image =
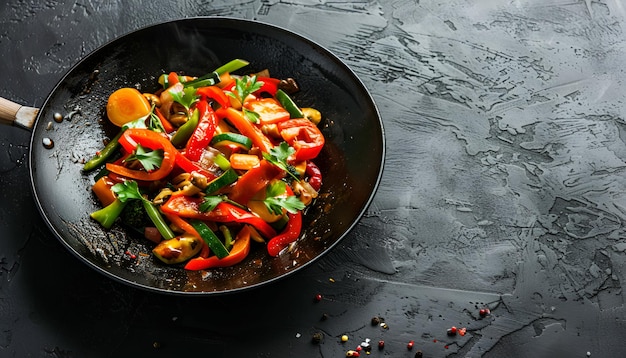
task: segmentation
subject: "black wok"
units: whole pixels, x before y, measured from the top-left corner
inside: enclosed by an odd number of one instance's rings
[[[306,266],[335,246],[355,226],[372,199],[380,180],[384,158],[384,133],[378,111],[369,93],[354,73],[333,54],[307,39],[283,29],[262,23],[232,18],[193,18],[164,23],[132,32],[101,47],[76,64],[57,85],[44,103],[34,122],[29,154],[32,189],[40,211],[55,236],[74,254],[89,266],[112,278],[139,288],[166,293],[199,295],[240,291],[274,281]],[[264,247],[257,245],[246,260],[238,266],[204,272],[189,272],[178,266],[165,266],[150,256],[151,244],[118,226],[108,231],[101,229],[88,215],[99,207],[90,189],[94,175],[81,172],[82,163],[102,147],[102,138],[114,136],[116,130],[103,121],[105,104],[109,94],[119,87],[136,86],[146,93],[157,89],[156,78],[160,73],[182,70],[189,75],[202,75],[236,57],[250,61],[245,73],[269,68],[273,77],[296,79],[302,90],[293,97],[301,106],[318,108],[324,116],[324,133],[328,141],[317,162],[325,177],[320,197],[306,215],[303,233],[293,250],[273,259],[268,256]],[[66,117],[60,124],[54,120],[56,112]],[[55,144],[50,150],[43,144],[48,138]],[[22,117],[18,122],[30,126]]]

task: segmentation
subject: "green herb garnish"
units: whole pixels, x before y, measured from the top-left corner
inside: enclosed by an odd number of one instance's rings
[[[163,149],[148,151],[138,143],[135,151],[124,160],[125,163],[135,161],[139,161],[142,166],[148,171],[151,171],[161,166],[163,159]]]
[[[303,210],[305,207],[304,203],[295,196],[283,196],[286,191],[286,183],[279,180],[271,184],[266,189],[266,199],[263,201],[268,210],[275,215],[281,215],[284,209],[293,214],[297,213],[299,210]]]
[[[288,164],[287,160],[291,155],[295,153],[295,149],[289,145],[285,142],[281,142],[280,145],[276,146],[269,151],[269,153],[263,153],[263,157],[269,162],[280,168],[285,171],[293,178],[297,181],[299,181],[299,176],[296,170],[292,165]]]

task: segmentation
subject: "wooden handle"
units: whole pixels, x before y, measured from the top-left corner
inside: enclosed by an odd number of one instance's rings
[[[0,98],[0,123],[7,124],[13,124],[16,118],[17,113],[22,106],[16,103],[10,101],[1,97]]]
[[[23,106],[8,100],[4,98],[0,97],[0,124],[15,125],[23,127],[23,128],[32,129],[39,110],[36,108]]]

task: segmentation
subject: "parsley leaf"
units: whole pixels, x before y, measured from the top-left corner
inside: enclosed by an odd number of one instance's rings
[[[264,83],[263,81],[257,81],[257,75],[250,77],[246,75],[242,77],[235,79],[235,88],[236,94],[232,92],[227,92],[227,96],[228,95],[236,99],[243,104],[246,97],[252,93],[260,89]]]
[[[168,91],[172,97],[174,101],[182,105],[188,111],[194,103],[198,100],[198,96],[196,94],[196,89],[192,87],[186,87],[181,91]]]
[[[136,199],[143,200],[144,199],[139,190],[137,182],[133,180],[128,180],[114,185],[111,187],[112,191],[116,194],[118,199],[122,202],[126,202],[128,200],[132,199]]]
[[[276,146],[271,149],[269,153],[263,153],[264,159],[285,171],[293,178],[297,181],[299,181],[299,177],[297,172],[293,166],[287,163],[287,159],[293,154],[295,153],[295,149],[289,145],[285,142],[281,142],[280,145]]]
[[[286,183],[279,180],[269,185],[266,190],[266,199],[263,201],[268,210],[275,215],[281,215],[284,209],[293,214],[297,213],[299,210],[303,210],[305,207],[304,203],[295,196],[288,196],[286,197],[282,196],[286,191]]]
[[[151,151],[146,151],[145,148],[138,144],[134,152],[123,161],[126,162],[139,161],[144,168],[148,171],[152,171],[161,166],[163,159],[163,150],[160,149]]]

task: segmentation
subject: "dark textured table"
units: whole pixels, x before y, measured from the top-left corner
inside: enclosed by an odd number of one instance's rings
[[[625,33],[626,9],[620,0],[426,1],[320,1],[314,0],[194,1],[89,1],[79,2],[6,0],[0,3],[0,96],[37,108],[70,67],[99,46],[123,34],[162,21],[201,15],[217,15],[259,20],[289,29],[325,46],[353,69],[372,93],[383,118],[387,140],[387,157],[381,185],[366,215],[337,248],[310,267],[273,284],[234,295],[189,298],[155,294],[122,285],[87,268],[55,239],[39,215],[30,189],[27,158],[30,132],[5,125],[0,131],[0,357],[181,357],[198,352],[210,357],[342,357],[368,339],[373,348],[369,356],[414,357],[419,349],[425,357],[616,357],[626,355],[626,316],[622,284],[626,279],[626,212]],[[448,336],[448,328],[466,328],[466,335]],[[382,317],[387,326],[371,325],[372,317]],[[312,343],[314,333],[324,335],[320,343]],[[487,307],[491,314],[479,315]]]

